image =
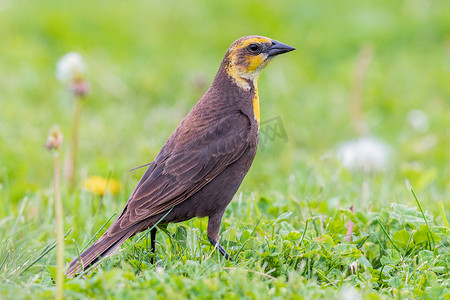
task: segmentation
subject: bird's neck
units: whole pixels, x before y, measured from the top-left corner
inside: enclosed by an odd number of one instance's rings
[[[220,93],[222,96],[215,99],[222,99],[226,101],[225,105],[231,105],[234,107],[243,107],[247,113],[252,115],[260,126],[260,104],[257,85],[258,83],[259,73],[254,76],[246,76],[246,74],[240,74],[236,71],[232,70],[227,64],[222,63],[220,68],[214,79],[211,87],[214,86],[214,90]],[[222,97],[226,95],[229,97]]]

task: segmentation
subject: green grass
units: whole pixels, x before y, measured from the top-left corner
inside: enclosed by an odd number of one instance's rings
[[[275,60],[262,74],[259,83],[262,122],[280,116],[289,140],[278,138],[264,144],[240,190],[226,211],[222,225],[221,242],[236,260],[227,263],[209,244],[206,237],[206,220],[195,219],[181,224],[171,224],[157,235],[157,264],[151,266],[146,237],[136,244],[137,237],[125,243],[118,255],[106,260],[84,279],[74,279],[65,281],[65,297],[74,299],[152,297],[164,299],[193,298],[269,299],[299,298],[349,299],[357,291],[365,299],[422,297],[428,299],[448,299],[450,295],[450,256],[449,233],[438,204],[441,200],[448,219],[450,204],[450,117],[450,25],[448,1],[384,1],[373,2],[341,1],[334,3],[319,1],[166,1],[162,3],[143,1],[128,2],[56,1],[35,2],[18,0],[0,2],[0,241],[0,299],[49,298],[54,297],[55,253],[51,248],[55,240],[52,188],[52,157],[44,148],[47,131],[57,122],[66,138],[62,151],[63,157],[68,154],[73,101],[55,77],[55,63],[66,52],[78,50],[86,60],[92,92],[84,101],[82,111],[78,181],[96,175],[121,180],[122,188],[118,195],[94,196],[78,187],[72,192],[63,186],[67,262],[86,245],[113,213],[120,211],[144,169],[128,172],[132,168],[151,161],[172,131],[207,88],[229,44],[238,37],[250,34],[265,35],[296,47],[296,51]],[[393,152],[392,162],[385,172],[370,174],[344,170],[334,154],[338,143],[358,137],[352,126],[349,102],[351,76],[356,57],[363,46],[372,47],[374,55],[366,75],[363,92],[363,110],[366,123],[375,137],[389,144]],[[423,110],[429,118],[429,129],[424,132],[415,132],[405,119],[411,109]],[[345,239],[349,220],[354,222],[354,234],[350,243]],[[356,273],[348,268],[355,261],[359,264]],[[406,179],[414,189],[415,196],[405,184]]]

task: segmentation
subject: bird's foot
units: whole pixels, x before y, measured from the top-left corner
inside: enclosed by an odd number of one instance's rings
[[[208,237],[209,240],[212,245],[212,246],[216,247],[219,251],[224,257],[225,259],[230,261],[232,260],[231,257],[223,247],[216,241],[210,237]]]

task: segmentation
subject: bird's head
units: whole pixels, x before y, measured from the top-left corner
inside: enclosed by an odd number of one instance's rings
[[[233,42],[227,51],[224,59],[226,71],[230,77],[232,77],[237,84],[246,89],[250,88],[250,83],[256,84],[259,75],[263,68],[277,55],[295,50],[295,48],[266,37],[258,36],[245,36]]]

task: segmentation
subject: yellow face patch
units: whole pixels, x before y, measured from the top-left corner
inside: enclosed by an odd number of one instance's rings
[[[258,77],[260,72],[267,64],[271,60],[266,53],[262,52],[256,54],[249,51],[248,48],[251,44],[257,45],[262,48],[264,45],[271,44],[272,40],[268,38],[256,36],[252,36],[237,40],[231,45],[227,52],[227,57],[230,62],[227,69],[227,73],[233,78],[238,85],[245,89],[249,89],[250,87],[247,80],[255,81]]]
[[[246,70],[248,72],[254,72],[258,67],[262,66],[265,61],[265,59],[262,54],[258,54],[260,55],[254,56],[246,57],[246,63],[248,64]]]

